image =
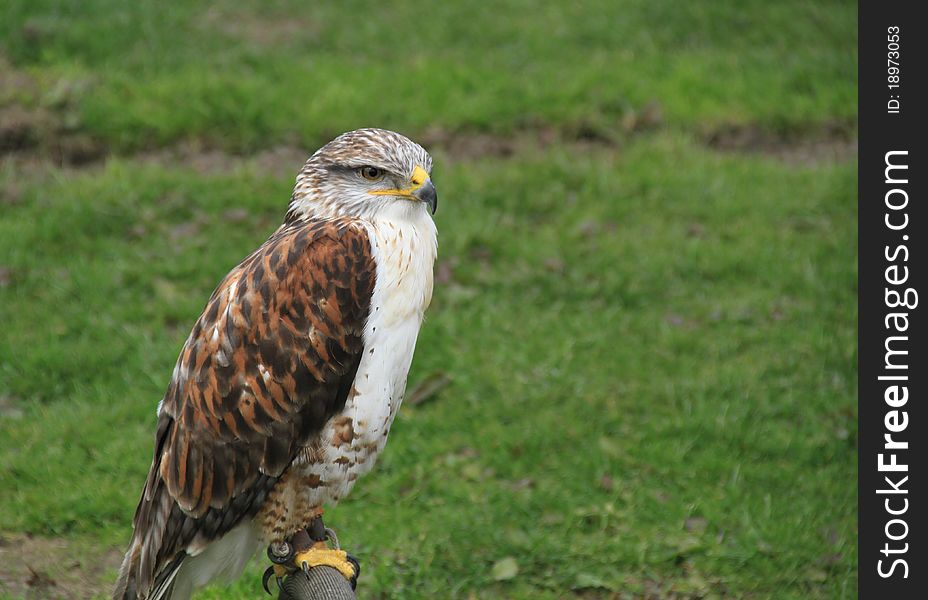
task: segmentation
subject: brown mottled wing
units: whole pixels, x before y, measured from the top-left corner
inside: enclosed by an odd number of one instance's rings
[[[362,336],[375,280],[375,269],[365,229],[349,219],[291,224],[275,233],[265,244],[230,273],[216,289],[183,348],[159,413],[154,460],[134,521],[136,561],[128,556],[124,569],[135,567],[135,588],[142,593],[163,585],[164,569],[179,566],[178,555],[190,545],[198,546],[217,538],[254,513],[298,451],[343,406],[357,370],[363,348]]]

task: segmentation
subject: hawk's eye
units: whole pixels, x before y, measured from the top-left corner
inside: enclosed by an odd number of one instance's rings
[[[385,170],[370,166],[365,166],[358,170],[359,174],[364,178],[370,181],[376,181],[380,179],[384,176],[384,171]]]

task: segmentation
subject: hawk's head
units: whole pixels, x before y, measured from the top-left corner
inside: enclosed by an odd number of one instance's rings
[[[437,194],[430,178],[432,159],[423,148],[404,136],[391,131],[373,128],[364,128],[344,133],[322,147],[309,158],[297,178],[287,217],[288,221],[301,218],[325,218],[341,216],[371,217],[386,212],[398,215],[412,211],[424,211],[427,205],[434,214],[437,207]]]

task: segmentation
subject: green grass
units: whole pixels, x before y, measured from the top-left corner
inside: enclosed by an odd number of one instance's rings
[[[218,279],[268,236],[283,216],[297,162],[280,178],[247,159],[207,172],[138,158],[134,151],[193,141],[245,154],[284,143],[312,148],[342,130],[372,124],[419,135],[438,128],[460,137],[553,129],[560,141],[547,147],[518,142],[514,154],[482,158],[436,149],[441,275],[414,360],[411,383],[442,371],[453,381],[428,403],[403,408],[378,466],[327,519],[363,564],[363,597],[610,597],[845,598],[856,594],[856,163],[849,160],[784,161],[759,154],[719,154],[703,144],[707,132],[734,125],[796,136],[852,124],[856,116],[856,16],[853,4],[612,2],[544,8],[512,1],[503,7],[354,3],[313,7],[294,2],[243,2],[234,11],[188,1],[167,12],[150,2],[12,2],[0,9],[0,67],[28,78],[31,86],[0,92],[0,108],[42,109],[60,121],[53,135],[89,135],[114,153],[103,165],[61,170],[41,160],[24,168],[20,156],[0,164],[0,347],[0,533],[60,539],[102,551],[127,542],[131,518],[150,459],[155,409],[183,340]],[[235,586],[205,591],[201,598],[259,598],[259,562]],[[622,120],[656,101],[662,116],[646,132],[630,134]],[[518,576],[497,582],[491,567],[506,556],[516,559]],[[0,569],[0,598],[18,598],[8,576]],[[593,135],[610,143],[575,141]]]
[[[431,127],[486,130],[503,133],[541,123],[610,132],[617,120],[655,100],[661,103],[666,121],[677,126],[708,127],[722,123],[759,123],[769,128],[792,130],[828,122],[853,123],[856,117],[856,20],[851,2],[656,2],[648,0],[553,4],[546,7],[524,0],[492,8],[466,3],[437,3],[424,12],[416,1],[372,5],[366,2],[331,3],[311,8],[300,2],[249,0],[229,9],[198,2],[173,3],[169,12],[160,3],[111,0],[77,3],[54,0],[9,0],[0,30],[8,58],[44,81],[36,101],[65,104],[85,130],[123,151],[199,136],[240,151],[292,138],[314,147],[363,122],[413,131]]]

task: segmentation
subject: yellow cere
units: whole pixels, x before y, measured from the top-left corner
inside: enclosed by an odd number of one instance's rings
[[[381,195],[393,195],[413,198],[413,193],[424,185],[429,178],[428,174],[422,167],[417,165],[414,170],[411,179],[412,186],[404,189],[395,189],[373,190],[369,191],[368,194]]]
[[[422,167],[417,165],[414,170],[411,180],[416,187],[417,188],[422,186],[426,182],[428,178],[428,174]]]

